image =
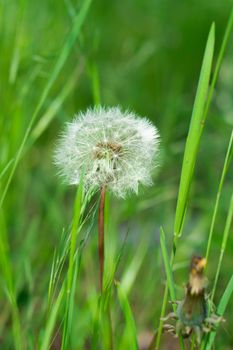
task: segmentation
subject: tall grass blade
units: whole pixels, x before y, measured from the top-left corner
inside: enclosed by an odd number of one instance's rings
[[[52,87],[63,67],[73,46],[80,31],[82,25],[85,19],[90,5],[92,0],[84,0],[81,8],[74,20],[72,29],[67,39],[66,40],[59,56],[48,81],[43,91],[38,103],[30,120],[21,143],[15,157],[13,165],[0,200],[0,209],[2,206],[4,201],[9,187],[21,157],[24,147],[29,136],[34,123],[37,118],[40,111]]]
[[[175,217],[174,230],[174,238],[176,239],[181,236],[182,230],[189,194],[190,188],[198,151],[200,141],[205,121],[204,110],[207,97],[210,78],[213,57],[215,37],[215,25],[212,24],[208,38],[203,59],[199,80],[195,99],[193,109],[189,130],[184,153],[181,175],[178,197]]]
[[[212,301],[213,301],[215,293],[218,280],[222,263],[223,258],[227,242],[231,226],[233,214],[233,194],[232,194],[230,202],[230,204],[226,221],[226,223],[223,235],[221,249],[218,264],[214,282],[214,284],[211,297]]]
[[[233,139],[233,131],[232,131],[228,147],[225,159],[223,168],[219,185],[218,189],[215,203],[214,210],[211,222],[210,229],[207,246],[206,252],[205,257],[206,255],[206,262],[208,262],[208,261],[210,250],[213,234],[216,217],[219,205],[219,201],[221,196],[223,186],[225,178],[226,175],[230,164],[233,152],[232,153],[233,147],[232,149]]]
[[[39,120],[38,122],[33,129],[31,133],[31,143],[38,139],[52,121],[55,116],[58,112],[68,95],[70,94],[78,80],[83,69],[82,63],[76,73],[72,72],[72,74],[57,97],[52,102],[49,106],[47,110],[44,114]]]
[[[74,258],[76,249],[77,241],[77,237],[79,230],[78,228],[80,220],[83,196],[83,187],[82,183],[80,183],[77,191],[74,208],[74,215],[72,227],[71,232],[71,238],[69,252],[69,262],[67,278],[66,293],[66,307],[64,325],[63,329],[62,344],[62,349],[66,349],[68,337],[68,325],[70,322],[69,318],[70,318],[71,293],[72,283],[73,285],[74,273]]]

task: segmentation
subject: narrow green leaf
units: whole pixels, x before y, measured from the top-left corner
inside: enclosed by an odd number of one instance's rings
[[[62,344],[62,349],[66,349],[69,331],[69,327],[70,322],[71,312],[70,306],[72,302],[72,295],[71,291],[75,273],[74,265],[75,259],[74,260],[76,250],[77,240],[79,229],[79,225],[81,214],[82,203],[83,195],[83,186],[80,182],[77,192],[75,200],[74,211],[74,215],[71,232],[70,248],[69,253],[69,262],[67,279],[66,294],[66,307],[64,325],[63,329]]]
[[[166,274],[167,280],[167,284],[168,286],[171,299],[172,303],[176,301],[176,297],[175,288],[172,270],[167,249],[166,241],[164,232],[161,226],[160,231],[160,240],[162,255],[164,263]],[[179,335],[179,340],[181,349],[184,349],[184,344],[183,339],[181,335]],[[173,310],[176,311],[176,306],[177,305],[173,304]]]
[[[121,287],[124,291],[124,292],[127,296],[131,290],[133,286],[133,284],[137,276],[139,269],[140,269],[147,252],[147,244],[144,238],[140,244],[139,244],[137,249],[132,259],[132,260],[128,266],[122,278]]]
[[[2,195],[0,201],[0,209],[2,206],[4,201],[16,169],[20,160],[22,154],[27,140],[29,136],[34,123],[37,118],[46,99],[52,87],[63,67],[73,46],[80,31],[82,25],[85,19],[90,5],[92,0],[84,0],[84,1],[80,10],[73,22],[73,26],[68,37],[65,42],[60,54],[54,67],[52,71],[49,79],[44,89],[32,116],[30,120],[21,143],[14,159],[13,165]]]
[[[17,299],[13,276],[12,267],[9,256],[8,248],[7,235],[5,223],[4,218],[0,211],[0,263],[1,275],[3,276],[5,285],[5,290],[10,304],[11,310],[12,319],[13,327],[13,334],[15,349],[19,350],[23,349],[23,340],[22,329],[20,320],[20,316],[17,303]]]
[[[212,301],[213,301],[215,293],[218,280],[222,263],[223,258],[227,242],[231,226],[233,215],[233,192],[232,194],[228,212],[225,227],[224,229],[222,241],[220,254],[218,262],[217,269],[215,277],[214,284],[211,297]]]
[[[197,156],[200,140],[205,121],[204,116],[204,110],[207,97],[214,50],[215,32],[215,27],[212,23],[206,46],[199,80],[195,99],[193,109],[188,135],[186,143],[184,155],[178,196],[175,219],[174,230],[175,239],[182,235],[182,228],[186,210],[192,178]]]
[[[221,299],[217,308],[217,313],[219,316],[223,316],[225,312],[226,308],[231,297],[233,292],[233,274],[229,282]],[[211,332],[208,341],[206,345],[205,350],[211,350],[212,347],[216,336],[216,332]]]
[[[133,315],[127,296],[121,286],[120,283],[117,283],[117,289],[119,302],[126,321],[126,330],[124,334],[128,335],[126,340],[123,336],[121,344],[119,348],[123,350],[127,348],[126,347],[125,342],[129,345],[131,350],[137,350],[139,349],[137,341],[137,335],[135,321]],[[127,349],[129,348],[128,346]]]
[[[43,340],[40,350],[46,350],[50,349],[50,345],[51,339],[56,322],[58,313],[64,294],[64,289],[63,287],[60,291],[55,303],[54,304],[51,312],[46,324],[45,331],[43,336]]]
[[[160,240],[162,255],[164,263],[167,279],[171,300],[172,301],[174,302],[176,299],[174,283],[173,276],[167,249],[166,245],[165,236],[164,232],[162,228],[160,228]]]
[[[75,73],[73,71],[69,78],[61,91],[55,99],[51,103],[46,111],[32,130],[31,135],[30,145],[36,141],[46,129],[53,119],[58,112],[67,97],[71,92],[76,84],[77,86],[78,79],[80,75],[83,68],[83,67],[82,63]]]
[[[208,235],[208,240],[206,252],[206,261],[208,262],[209,255],[210,251],[210,246],[211,246],[214,228],[216,217],[219,205],[219,201],[221,196],[223,186],[226,175],[231,161],[232,155],[233,151],[232,153],[233,147],[232,149],[233,141],[233,131],[232,131],[228,147],[226,155],[219,185],[218,189],[215,203],[214,210],[211,222],[209,236]]]

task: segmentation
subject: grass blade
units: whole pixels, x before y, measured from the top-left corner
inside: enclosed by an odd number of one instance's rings
[[[63,299],[64,293],[64,289],[63,287],[60,291],[55,303],[53,306],[51,313],[49,317],[45,328],[45,332],[43,336],[43,340],[42,344],[40,348],[42,350],[48,350],[50,347],[50,343],[53,332],[55,325],[59,309],[61,305]]]
[[[138,350],[139,349],[137,341],[137,335],[135,321],[133,315],[127,296],[124,291],[120,284],[121,283],[117,283],[117,289],[119,302],[125,318],[126,322],[126,326],[127,342],[127,346],[124,345],[125,339],[124,337],[119,348],[122,349],[128,349],[129,343],[130,345],[130,349],[134,350]]]
[[[217,308],[217,313],[219,316],[223,316],[226,309],[228,303],[232,295],[233,291],[233,274],[229,282],[221,299]],[[217,332],[211,332],[211,335],[210,333],[209,338],[206,345],[205,350],[211,350],[212,347],[215,339],[216,333]]]
[[[66,349],[68,337],[68,326],[70,323],[70,319],[69,321],[70,315],[71,296],[71,292],[74,276],[74,261],[75,253],[77,242],[78,228],[80,220],[81,214],[82,203],[83,195],[83,187],[82,183],[80,183],[77,191],[74,208],[74,217],[71,232],[71,238],[69,254],[69,262],[67,279],[66,292],[66,306],[64,326],[63,330],[62,343],[62,349]]]
[[[13,166],[4,189],[0,202],[0,208],[1,208],[5,199],[8,189],[10,185],[16,169],[20,160],[24,147],[29,136],[34,123],[52,87],[63,67],[73,46],[80,31],[82,25],[85,19],[90,5],[92,0],[84,0],[83,4],[73,23],[74,23],[70,33],[66,41],[65,42],[63,47],[59,56],[49,79],[43,91],[38,103],[30,120],[19,148],[14,160]]]
[[[146,255],[148,244],[144,241],[146,240],[141,240],[143,241],[139,244],[138,248],[135,253],[131,262],[130,263],[123,276],[122,275],[121,287],[124,291],[124,292],[127,296],[130,292],[133,286],[135,280],[137,276],[139,269],[140,269],[144,259]]]
[[[10,304],[12,316],[13,330],[13,336],[15,348],[17,350],[23,349],[23,342],[22,329],[20,321],[19,311],[17,303],[17,298],[14,283],[12,268],[9,257],[8,250],[8,245],[7,240],[6,229],[4,220],[3,215],[0,215],[0,266],[4,280],[6,292]]]
[[[166,244],[165,235],[163,230],[161,227],[160,232],[160,240],[161,250],[165,268],[167,280],[167,284],[169,289],[171,300],[173,302],[177,301],[176,300],[175,286],[174,283],[173,275],[169,259],[169,257]],[[179,336],[180,348],[185,350],[184,343],[182,336]],[[176,311],[176,306],[174,303],[173,306],[174,311]]]
[[[206,262],[208,262],[208,261],[212,239],[214,227],[216,219],[216,217],[219,205],[219,201],[221,196],[223,186],[226,174],[230,164],[232,156],[232,152],[233,136],[233,131],[232,131],[228,147],[227,152],[225,159],[221,177],[217,193],[214,210],[211,223],[207,246],[206,253]]]
[[[206,46],[199,80],[195,99],[193,109],[189,130],[187,139],[185,149],[182,167],[180,183],[177,203],[174,228],[174,238],[176,239],[182,234],[182,230],[189,194],[190,187],[196,161],[200,141],[205,121],[204,110],[207,97],[211,70],[214,50],[215,34],[215,25],[212,23]]]
[[[210,87],[208,96],[205,108],[204,115],[204,120],[205,120],[208,113],[209,108],[212,98],[214,90],[218,76],[221,66],[226,47],[229,39],[230,34],[232,30],[233,24],[233,6],[227,23],[227,24],[219,53],[217,59],[216,64],[213,75],[212,81]]]
[[[214,282],[214,284],[211,297],[212,301],[213,301],[219,276],[223,258],[230,230],[233,214],[233,194],[232,194],[230,202],[230,204],[226,221],[225,229],[224,230],[221,248],[218,264]]]
[[[81,62],[81,64],[74,75],[74,71],[67,81],[62,90],[56,98],[52,102],[49,106],[47,110],[44,114],[39,120],[38,122],[33,129],[31,133],[31,140],[30,145],[36,141],[46,129],[53,119],[58,112],[68,95],[70,94],[78,80],[82,72],[83,68],[83,64]]]
[[[172,301],[174,302],[176,300],[174,283],[173,276],[168,253],[165,239],[165,235],[163,230],[161,227],[160,232],[160,240],[161,250],[165,268],[168,286],[170,294],[171,300]]]

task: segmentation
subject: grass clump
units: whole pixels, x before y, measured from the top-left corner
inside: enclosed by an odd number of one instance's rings
[[[187,280],[187,267],[193,255],[206,256],[209,283],[207,290],[211,293],[210,306],[216,305],[215,314],[224,318],[226,322],[202,337],[201,349],[221,348],[228,349],[232,343],[232,273],[231,266],[232,252],[230,231],[232,222],[232,126],[230,116],[232,112],[231,98],[233,67],[231,62],[232,50],[229,38],[232,31],[233,11],[229,15],[230,3],[218,4],[214,0],[189,5],[153,3],[149,1],[133,3],[127,0],[123,7],[116,2],[98,3],[85,0],[77,5],[69,0],[51,5],[47,0],[39,2],[1,2],[0,11],[2,15],[0,43],[3,61],[0,70],[4,88],[1,95],[0,140],[0,306],[2,311],[0,321],[0,349],[17,349],[169,349],[172,343],[178,350],[196,346],[196,338],[184,339],[181,333],[176,341],[163,331],[163,316],[167,313],[168,301],[182,300],[183,293],[182,283]],[[91,108],[101,111],[101,103],[105,112],[120,104],[123,111],[135,110],[137,115],[148,115],[147,132],[153,124],[158,128],[161,139],[159,166],[154,172],[154,158],[148,150],[148,144],[143,148],[124,118],[121,123],[122,132],[131,132],[129,143],[134,142],[133,149],[129,147],[124,157],[134,156],[133,170],[124,165],[121,176],[116,175],[115,156],[124,158],[118,143],[98,143],[94,155],[98,180],[86,182],[85,171],[91,156],[78,169],[83,172],[76,190],[65,187],[55,176],[53,157],[57,136],[63,127],[77,112]],[[138,133],[143,131],[143,118],[137,117]],[[107,156],[107,175],[100,166]],[[122,176],[127,183],[114,185]],[[64,161],[72,161],[70,155],[65,154]],[[142,188],[139,182],[152,186]],[[103,202],[99,211],[101,190]],[[105,239],[99,244],[98,234]],[[196,83],[201,66],[201,71],[197,88]],[[207,41],[206,35],[213,20]],[[88,141],[85,135],[81,142]],[[99,181],[103,174],[106,180]],[[148,167],[143,167],[149,159]]]

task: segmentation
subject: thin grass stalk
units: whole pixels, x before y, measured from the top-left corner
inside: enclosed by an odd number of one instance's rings
[[[79,225],[81,214],[82,203],[83,191],[83,186],[81,182],[77,191],[74,208],[74,216],[72,225],[70,241],[69,256],[69,262],[67,278],[66,293],[66,304],[64,324],[63,328],[62,343],[62,350],[67,349],[68,333],[68,329],[70,314],[70,305],[72,301],[71,298],[71,291],[74,275],[74,260],[77,242],[77,238],[79,230]]]
[[[231,278],[228,283],[222,296],[218,306],[217,309],[217,314],[222,317],[224,314],[226,308],[231,298],[233,291],[233,276],[232,274]],[[204,347],[201,347],[201,350],[205,349],[206,350],[211,350],[215,339],[216,333],[216,331],[214,331],[209,334],[207,343],[202,346]]]
[[[216,273],[215,277],[214,284],[211,295],[211,302],[213,305],[213,301],[219,276],[222,262],[223,257],[229,233],[231,223],[232,219],[233,211],[233,193],[231,199],[225,226],[224,231],[222,242],[219,259]],[[207,335],[204,335],[201,343],[201,350],[205,350],[207,342],[210,337],[209,334],[205,334]],[[211,334],[213,333],[212,331]]]
[[[221,249],[215,277],[214,284],[211,295],[211,301],[213,302],[214,297],[218,280],[219,278],[220,271],[222,264],[223,257],[224,255],[227,242],[229,234],[232,221],[233,213],[233,194],[232,192],[230,203],[226,221],[225,227],[223,235]]]
[[[73,22],[73,26],[68,37],[65,41],[63,48],[51,73],[50,78],[47,83],[43,91],[30,120],[29,123],[15,157],[12,168],[7,181],[0,200],[0,208],[2,207],[10,185],[16,169],[18,165],[22,155],[24,148],[29,136],[35,121],[37,118],[50,91],[53,85],[61,71],[75,42],[78,35],[85,19],[92,0],[84,0],[84,1],[80,10]]]
[[[233,131],[232,131],[228,147],[225,159],[223,168],[219,185],[216,198],[213,215],[212,217],[210,229],[207,246],[205,257],[206,257],[206,265],[208,262],[209,256],[212,240],[215,222],[216,221],[216,217],[219,205],[219,202],[221,195],[224,182],[230,162],[231,162],[232,154],[233,135]]]
[[[167,279],[167,285],[169,289],[171,300],[173,303],[173,309],[175,313],[177,306],[175,305],[176,297],[174,281],[171,266],[169,261],[169,257],[167,249],[166,240],[164,232],[162,226],[160,229],[160,242],[162,255],[164,262]],[[184,342],[184,341],[181,335],[179,333],[179,338],[180,348],[183,350],[185,349]]]
[[[168,283],[166,282],[165,290],[164,291],[163,300],[162,304],[160,317],[158,329],[156,338],[155,347],[150,347],[150,350],[157,349],[155,350],[159,349],[159,348],[161,341],[162,333],[163,329],[163,325],[164,321],[161,319],[165,316],[167,303],[168,298],[168,294],[169,290]]]

